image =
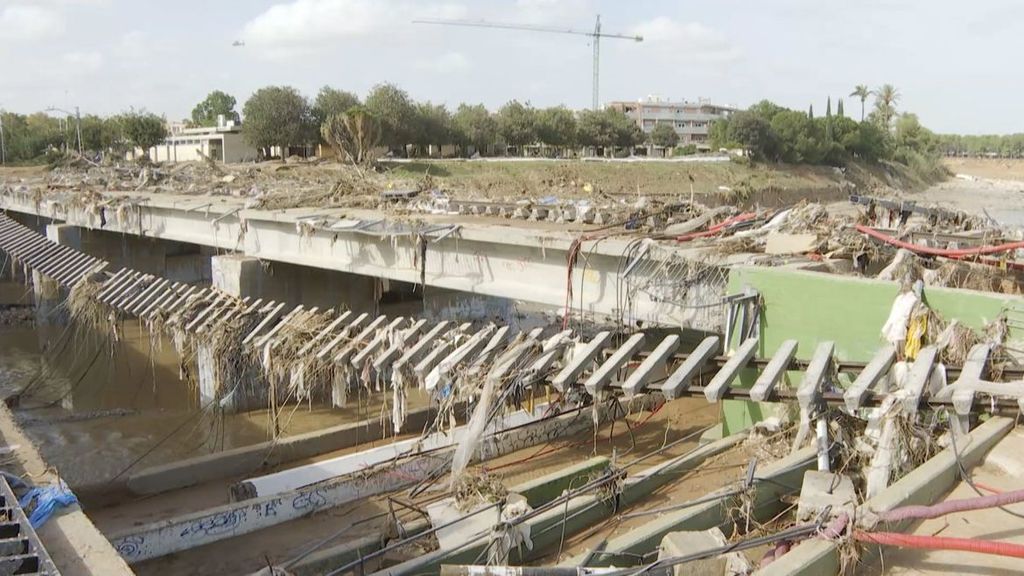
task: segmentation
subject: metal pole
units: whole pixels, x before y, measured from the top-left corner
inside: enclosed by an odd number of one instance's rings
[[[600,56],[600,46],[601,30],[600,15],[597,14],[593,38],[593,80],[592,109],[597,112],[599,105],[599,78]]]
[[[3,124],[3,112],[4,111],[0,110],[0,164],[6,165],[6,153],[4,133]]]
[[[78,106],[75,107],[76,121],[76,133],[77,137],[78,151],[80,156],[84,156],[83,151],[82,139],[81,128],[81,122],[80,111]]]

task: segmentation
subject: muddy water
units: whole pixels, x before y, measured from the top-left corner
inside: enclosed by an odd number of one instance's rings
[[[200,410],[195,390],[179,378],[178,358],[169,339],[164,338],[161,347],[152,344],[148,334],[135,320],[123,323],[120,341],[113,344],[93,334],[83,334],[78,328],[0,326],[0,392],[5,398],[21,392],[15,413],[28,435],[38,444],[44,457],[72,486],[97,485],[139,468],[263,441],[270,438],[270,414],[264,410],[229,416]],[[302,405],[285,407],[279,420],[284,434],[298,434],[381,413],[379,404],[354,401],[345,409]],[[0,282],[0,295],[8,304],[24,295],[24,285]]]

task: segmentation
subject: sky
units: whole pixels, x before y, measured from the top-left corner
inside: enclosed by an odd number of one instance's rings
[[[160,0],[0,0],[0,109],[26,113],[53,107],[106,115],[134,107],[180,120],[214,88],[231,93],[242,104],[254,90],[267,85],[289,85],[312,97],[324,84],[365,95],[374,84],[389,81],[407,90],[412,98],[456,106],[459,102],[482,103],[493,109],[514,98],[541,107],[563,104],[575,109],[591,106],[592,40],[586,36],[412,24],[415,18],[469,19],[589,30],[600,13],[604,32],[644,36],[644,42],[608,38],[601,42],[601,102],[658,97],[671,100],[707,98],[715,102],[745,107],[765,98],[792,108],[824,110],[827,97],[844,98],[847,115],[859,116],[859,102],[848,95],[856,84],[894,84],[901,94],[899,109],[917,113],[925,125],[941,133],[1024,133],[1024,79],[1009,59],[1024,49],[1024,1],[986,0],[966,4],[961,0],[723,0],[704,1],[630,0]]]

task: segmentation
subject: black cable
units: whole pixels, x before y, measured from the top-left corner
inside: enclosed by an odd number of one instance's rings
[[[966,483],[976,492],[978,496],[986,496],[974,483],[969,476],[960,455],[955,438],[954,426],[952,424],[949,429],[950,433],[951,445],[956,459],[960,477]],[[997,506],[997,508],[1007,514],[1020,519],[1024,519],[1024,514],[1017,513],[1002,506]],[[951,417],[957,417],[955,415]],[[948,416],[948,408],[947,413]]]

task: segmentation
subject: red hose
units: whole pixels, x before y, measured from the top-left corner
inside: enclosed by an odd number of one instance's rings
[[[871,237],[897,247],[904,248],[918,254],[938,256],[957,259],[972,256],[1001,253],[1024,248],[1024,242],[1014,242],[998,245],[959,249],[943,249],[924,246],[903,241],[867,226],[858,224],[856,230]]]
[[[723,231],[726,227],[748,221],[757,217],[757,213],[743,213],[736,216],[730,217],[718,224],[711,226],[706,231],[692,232],[675,237],[678,242],[682,242],[694,239],[711,236],[715,235]]]
[[[854,537],[857,541],[881,545],[908,548],[934,550],[954,550],[1009,557],[1024,558],[1024,545],[975,539],[911,535],[887,532],[867,532],[860,530],[855,530]]]
[[[929,506],[905,506],[878,513],[879,522],[898,522],[906,520],[932,519],[952,513],[965,511],[999,507],[1024,502],[1024,490],[997,493],[992,495],[943,502]]]

